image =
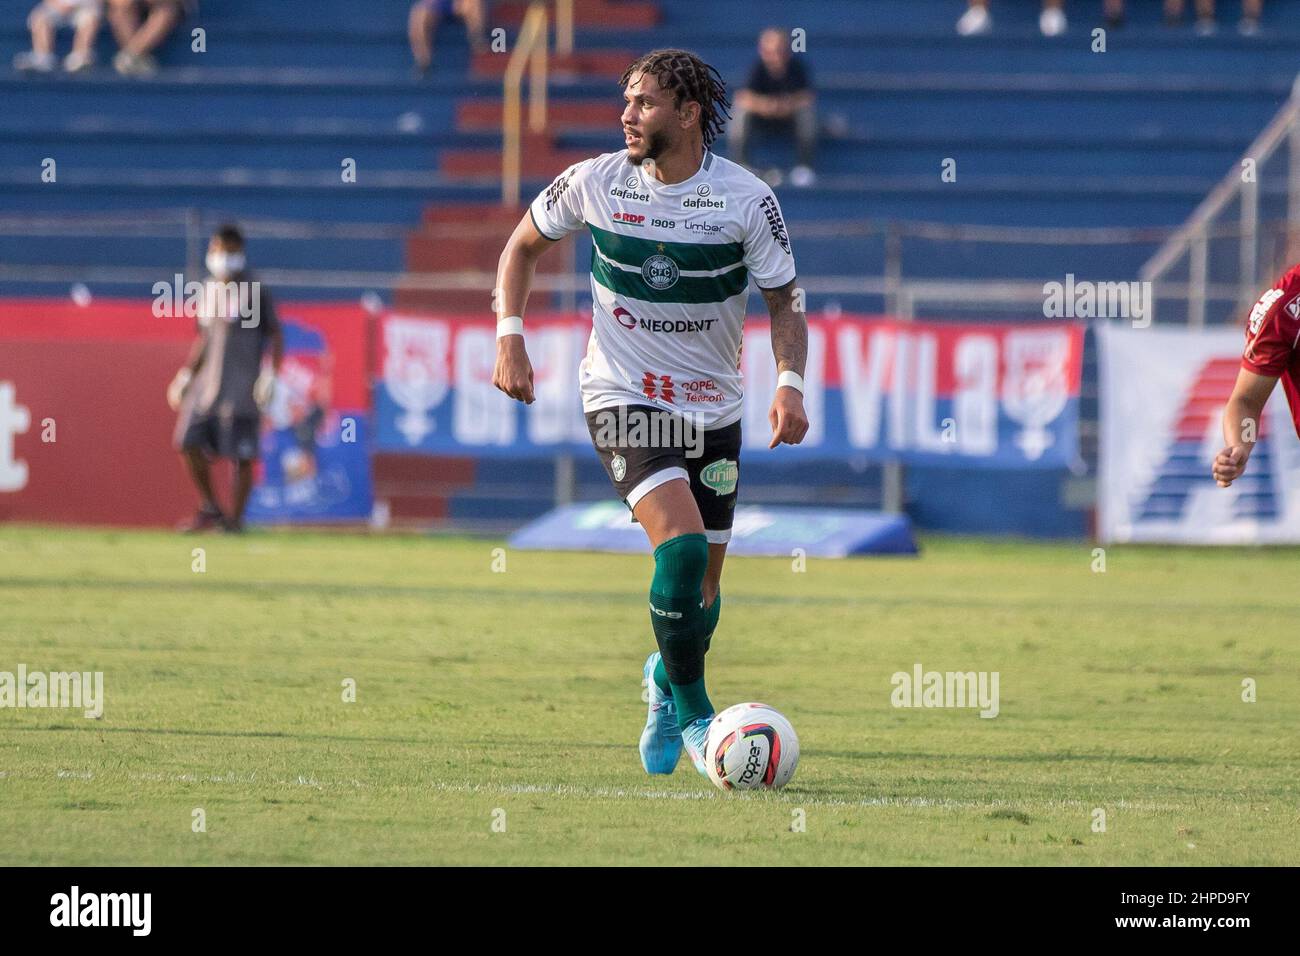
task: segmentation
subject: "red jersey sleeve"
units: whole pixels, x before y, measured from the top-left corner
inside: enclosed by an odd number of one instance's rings
[[[1246,329],[1246,342],[1241,365],[1247,370],[1263,376],[1280,377],[1290,366],[1300,338],[1300,266],[1289,271],[1254,304],[1249,316]]]

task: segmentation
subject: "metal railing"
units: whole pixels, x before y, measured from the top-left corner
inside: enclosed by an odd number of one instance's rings
[[[536,134],[543,132],[546,125],[548,65],[548,17],[545,4],[539,0],[529,6],[504,75],[502,125],[503,144],[502,159],[502,204],[508,207],[518,207],[520,200],[522,152],[522,84],[525,67],[530,69],[529,88],[529,129]],[[570,35],[572,25],[570,9]]]
[[[1153,312],[1159,314],[1161,298],[1169,298],[1167,278],[1185,264],[1186,280],[1181,286],[1186,322],[1196,329],[1206,324],[1207,303],[1226,300],[1237,312],[1255,298],[1261,285],[1285,261],[1293,261],[1297,235],[1300,230],[1300,76],[1296,78],[1290,98],[1236,164],[1140,271],[1140,278],[1154,286]],[[1263,192],[1285,192],[1286,219],[1261,223],[1260,209]],[[1224,273],[1226,280],[1214,281],[1214,270]],[[1222,248],[1219,239],[1235,245],[1235,249]]]
[[[1061,281],[1062,273],[1016,278],[959,279],[922,277],[912,265],[942,259],[942,250],[1007,245],[1060,247],[1142,245],[1155,247],[1170,240],[1183,228],[1083,228],[993,227],[905,221],[814,221],[798,226],[795,236],[799,248],[808,249],[816,243],[882,243],[884,252],[880,272],[800,273],[800,284],[809,296],[880,296],[886,311],[910,319],[925,305],[949,305],[955,310],[1025,308],[1041,316],[1044,281]],[[127,285],[171,274],[182,259],[190,271],[201,268],[202,252],[213,226],[229,217],[212,215],[194,207],[147,212],[0,215],[0,237],[114,239],[127,237],[176,241],[179,247],[173,257],[160,253],[158,265],[121,266],[110,244],[96,261],[62,264],[52,255],[48,263],[0,264],[0,282],[98,282]],[[413,227],[401,224],[290,220],[240,217],[238,222],[250,240],[375,242],[400,243],[415,235],[436,239],[481,238],[502,234],[499,224],[434,223]],[[263,259],[259,271],[267,280],[303,288],[332,289],[372,288],[379,290],[410,288],[437,291],[482,290],[486,309],[496,277],[491,269],[426,272],[277,267],[273,259]],[[580,295],[589,290],[589,277],[577,257],[578,242],[568,243],[574,254],[567,274],[538,273],[535,289]],[[1206,229],[1207,235],[1232,241],[1238,234],[1235,225],[1216,224]],[[1171,280],[1158,287],[1167,296],[1184,296],[1193,291],[1187,283]],[[1202,287],[1210,295],[1236,294],[1236,286],[1209,282]]]
[[[574,0],[556,0],[556,51],[558,55],[566,56],[572,53],[574,48]]]

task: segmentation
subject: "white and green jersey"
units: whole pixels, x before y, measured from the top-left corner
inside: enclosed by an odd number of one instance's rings
[[[592,264],[593,329],[579,375],[584,413],[632,402],[690,414],[700,428],[722,427],[740,419],[743,391],[739,357],[751,275],[761,288],[778,288],[795,278],[794,260],[779,205],[768,186],[739,165],[706,151],[699,171],[683,182],[665,186],[646,169],[629,164],[625,150],[579,162],[565,171],[534,200],[529,210],[537,230],[553,241],[586,225],[593,238]]]

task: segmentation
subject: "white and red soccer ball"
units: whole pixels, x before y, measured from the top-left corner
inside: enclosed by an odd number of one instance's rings
[[[705,754],[708,777],[723,790],[777,789],[785,785],[793,775],[799,759],[799,741],[791,724],[781,713],[763,703],[747,702],[730,707],[715,716],[708,729]]]

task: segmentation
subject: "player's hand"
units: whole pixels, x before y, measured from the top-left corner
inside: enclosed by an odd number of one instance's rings
[[[802,394],[795,387],[783,386],[777,389],[775,397],[769,411],[769,422],[773,430],[769,450],[783,443],[793,445],[799,444],[805,436],[810,425],[804,410]]]
[[[525,349],[523,335],[507,335],[497,340],[497,353],[492,381],[494,386],[512,398],[531,405],[534,401],[533,370]]]
[[[181,368],[176,374],[168,385],[166,396],[169,407],[174,411],[178,411],[192,378],[192,373],[189,368]]]
[[[1232,482],[1244,473],[1249,456],[1249,449],[1243,445],[1238,445],[1223,448],[1215,457],[1212,470],[1213,476],[1219,486],[1225,488],[1230,486]]]
[[[276,377],[274,372],[268,369],[260,373],[254,384],[253,391],[253,398],[259,410],[266,413],[274,397],[276,382]]]

